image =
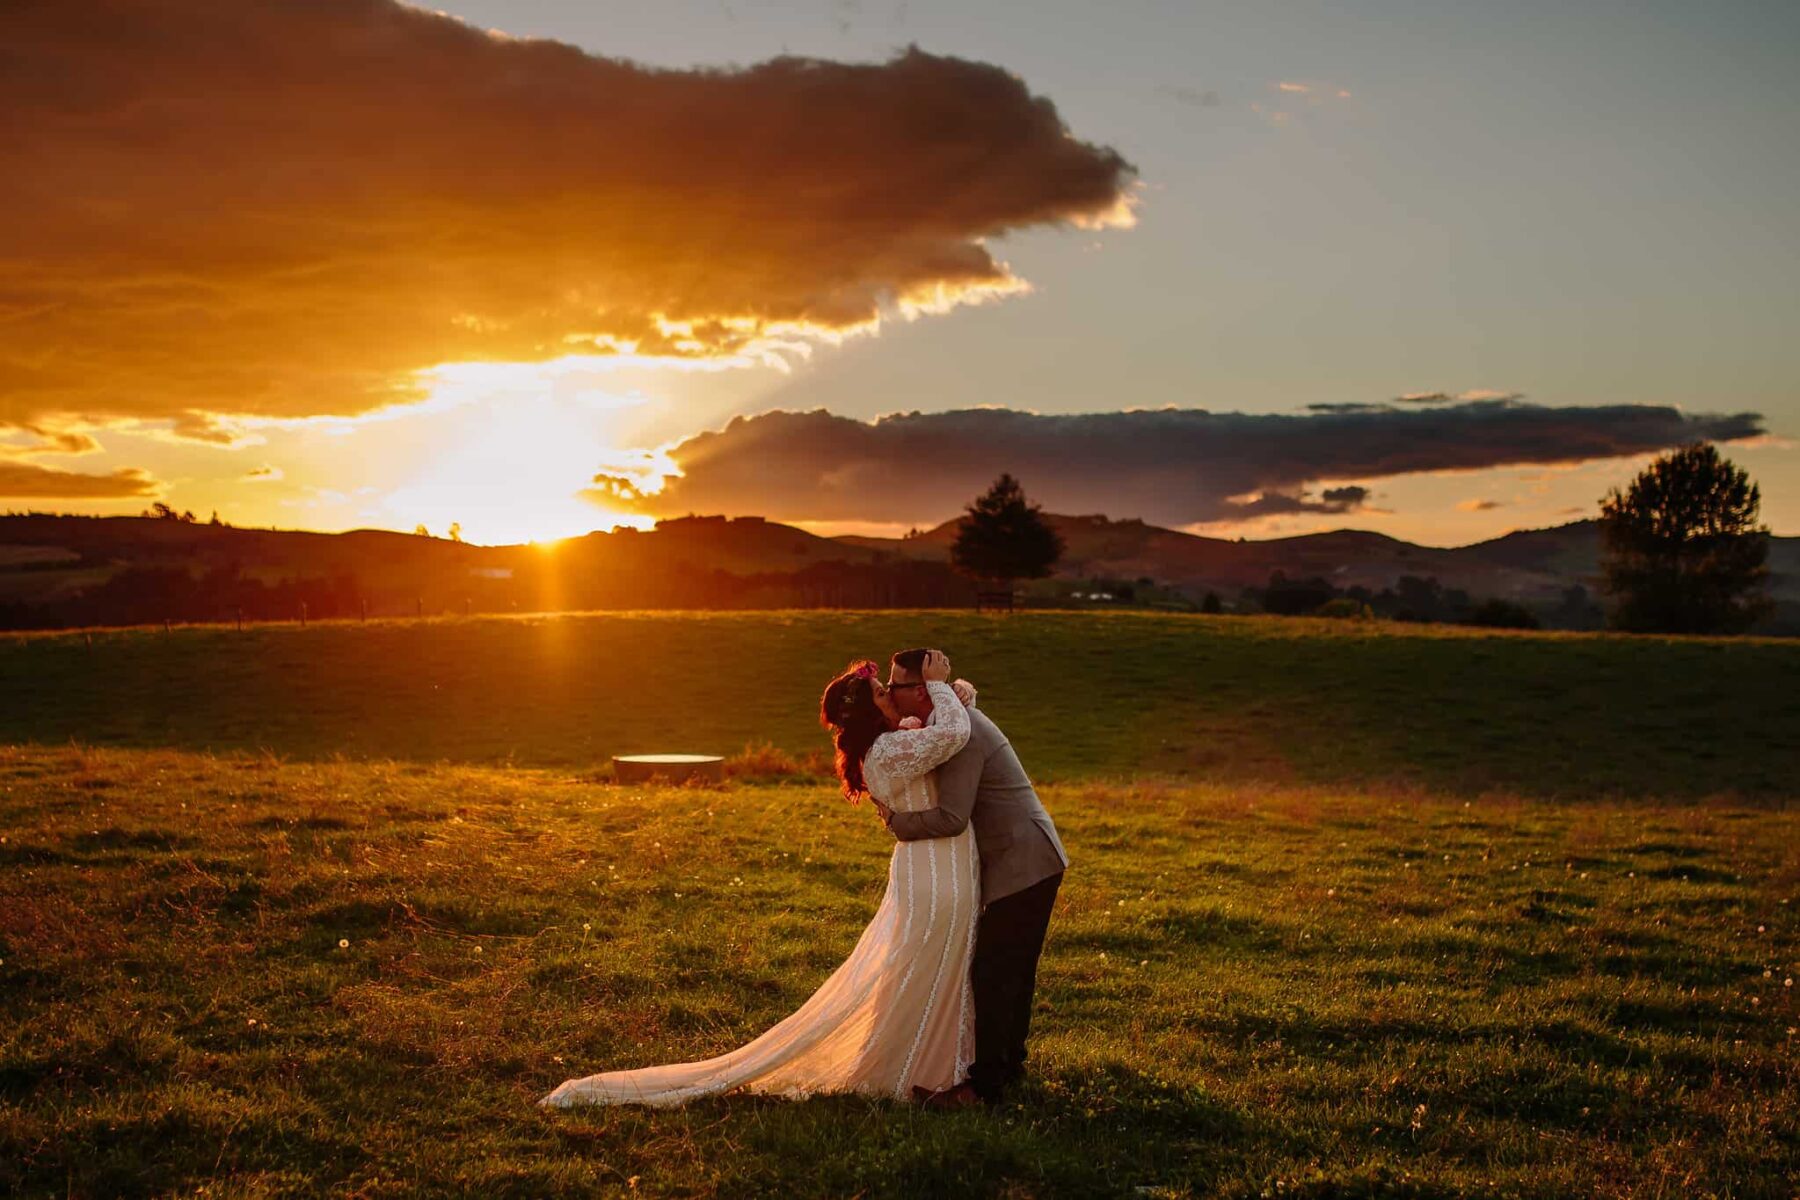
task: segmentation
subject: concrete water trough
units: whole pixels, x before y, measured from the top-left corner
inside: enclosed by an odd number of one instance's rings
[[[672,782],[700,781],[705,782],[724,782],[724,757],[715,755],[665,753],[615,756],[612,760],[616,780],[621,783],[646,783],[659,777]]]

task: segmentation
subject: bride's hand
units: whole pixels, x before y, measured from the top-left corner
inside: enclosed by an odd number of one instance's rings
[[[940,650],[929,650],[921,668],[921,678],[927,682],[944,682],[949,679],[951,671],[950,660]]]

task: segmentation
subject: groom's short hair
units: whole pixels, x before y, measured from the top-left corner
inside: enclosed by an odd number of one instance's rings
[[[914,648],[901,651],[894,654],[891,659],[891,666],[899,668],[912,675],[921,675],[924,661],[929,652],[929,648]]]

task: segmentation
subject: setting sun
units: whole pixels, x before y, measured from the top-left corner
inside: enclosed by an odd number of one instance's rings
[[[399,479],[381,503],[381,523],[404,529],[420,524],[441,537],[455,524],[464,540],[486,544],[509,544],[559,539],[620,526],[648,527],[649,519],[610,510],[583,495],[599,464],[619,456],[612,440],[618,411],[641,403],[641,397],[604,390],[598,386],[599,371],[584,359],[542,364],[472,364],[433,371],[430,406],[444,410],[437,433],[443,439],[415,474]]]

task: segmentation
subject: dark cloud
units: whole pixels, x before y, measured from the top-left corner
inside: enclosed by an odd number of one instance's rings
[[[735,419],[722,430],[692,436],[669,452],[683,473],[647,496],[622,475],[601,476],[606,501],[662,516],[698,512],[754,513],[785,520],[930,521],[949,517],[1002,470],[1020,476],[1032,497],[1056,512],[1101,512],[1177,525],[1298,511],[1342,512],[1366,503],[1369,491],[1360,485],[1329,488],[1318,500],[1307,500],[1305,486],[1321,481],[1533,463],[1566,463],[1639,454],[1702,439],[1725,441],[1761,433],[1760,414],[1685,414],[1671,407],[1634,405],[1552,408],[1501,398],[1414,409],[1332,412],[1309,415],[1218,413],[1193,408],[1046,416],[1002,408],[906,414],[865,422],[825,412],[774,412]]]
[[[1411,404],[1447,404],[1459,401],[1484,400],[1511,401],[1523,399],[1523,393],[1515,392],[1502,392],[1491,389],[1474,389],[1454,395],[1440,391],[1403,394],[1394,398],[1397,402]]]
[[[1461,501],[1457,506],[1458,510],[1471,512],[1488,511],[1504,506],[1504,502],[1488,498]]]
[[[1523,393],[1508,393],[1485,389],[1474,389],[1454,396],[1446,392],[1410,393],[1395,397],[1393,403],[1365,402],[1330,402],[1307,404],[1306,410],[1318,413],[1343,413],[1403,411],[1396,408],[1396,404],[1423,405],[1447,405],[1459,402],[1479,401],[1508,402],[1523,400]]]
[[[139,497],[156,494],[159,489],[157,481],[141,470],[133,468],[122,469],[103,475],[68,472],[17,461],[0,461],[0,496],[20,498],[92,499]]]
[[[447,361],[533,361],[582,352],[714,357],[865,325],[893,308],[936,309],[1018,286],[986,242],[1022,227],[1120,220],[1132,169],[1117,153],[1070,137],[1054,106],[1001,67],[911,50],[881,65],[784,58],[740,70],[657,70],[547,41],[508,39],[393,0],[9,0],[0,57],[0,424],[67,412],[106,419],[175,420],[177,435],[231,441],[207,413],[288,417],[359,412],[418,395],[411,372]]]
[[[1312,500],[1304,489],[1266,491],[1251,498],[1234,499],[1230,503],[1234,519],[1247,519],[1299,513],[1317,513],[1332,514],[1350,512],[1360,507],[1367,492],[1361,488],[1326,489],[1318,500]],[[1347,497],[1341,493],[1354,493]]]

